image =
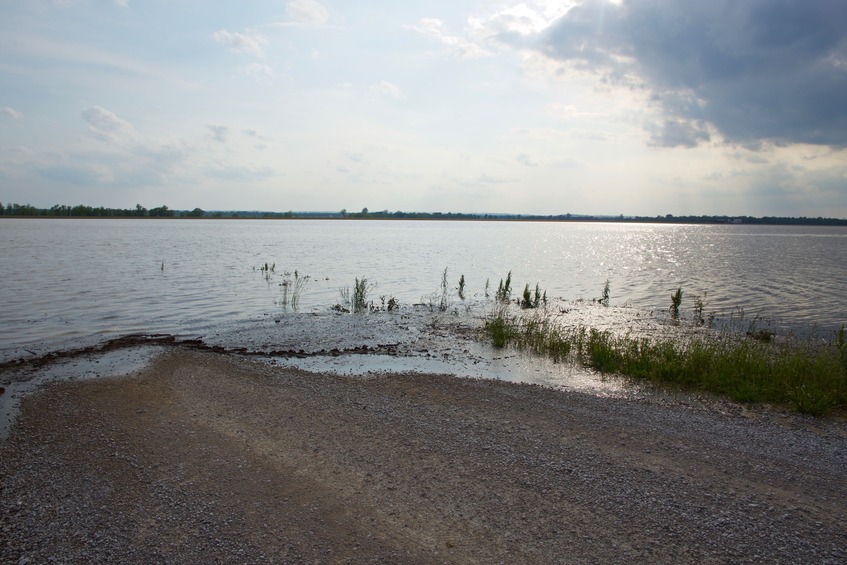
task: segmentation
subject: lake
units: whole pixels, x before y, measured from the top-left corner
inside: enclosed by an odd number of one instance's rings
[[[847,320],[847,228],[728,225],[656,225],[612,223],[303,220],[5,219],[0,221],[0,302],[4,311],[0,327],[0,361],[13,358],[28,348],[56,349],[131,333],[166,333],[189,335],[218,324],[281,315],[294,310],[281,304],[287,279],[291,290],[295,277],[307,279],[299,298],[298,311],[331,314],[331,307],[341,301],[340,288],[352,286],[355,278],[365,277],[373,286],[369,297],[380,305],[380,297],[397,299],[401,305],[436,302],[445,268],[453,309],[464,305],[454,291],[464,274],[467,301],[486,302],[486,281],[490,296],[511,270],[515,296],[528,284],[546,291],[549,299],[598,299],[609,280],[612,303],[666,316],[672,291],[683,288],[682,312],[690,317],[695,297],[705,297],[705,312],[728,316],[742,308],[748,318],[759,315],[781,328],[830,332]]]

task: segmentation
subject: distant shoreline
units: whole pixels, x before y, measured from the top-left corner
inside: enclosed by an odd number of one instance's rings
[[[330,213],[308,212],[279,213],[271,212],[206,212],[202,215],[193,215],[188,211],[173,210],[173,215],[145,215],[101,214],[81,215],[59,214],[1,214],[0,219],[27,219],[48,220],[52,219],[171,220],[285,220],[374,221],[440,221],[586,223],[693,225],[775,225],[798,226],[847,226],[847,219],[831,218],[782,217],[670,216],[653,217],[601,216],[553,216],[490,214],[426,213],[354,213],[343,215]]]

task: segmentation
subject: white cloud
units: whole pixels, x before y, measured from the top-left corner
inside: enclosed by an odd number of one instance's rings
[[[24,115],[12,108],[7,106],[0,108],[0,113],[13,119],[18,120],[22,119],[23,116]]]
[[[84,120],[89,123],[89,133],[94,137],[102,141],[116,141],[127,140],[135,137],[135,129],[130,123],[120,118],[112,112],[105,109],[99,106],[94,106],[83,111],[81,115]]]
[[[590,112],[581,110],[572,104],[553,103],[547,105],[545,109],[550,116],[560,119],[569,120],[579,118],[592,118],[604,115],[596,112]]]
[[[326,8],[320,3],[314,0],[291,0],[286,3],[285,14],[285,22],[281,25],[296,25],[312,27],[320,27],[327,24],[329,17]]]
[[[381,95],[397,99],[403,97],[403,92],[398,86],[385,80],[381,80],[379,83],[373,84],[370,88],[371,92]]]
[[[406,25],[405,28],[435,39],[448,46],[453,53],[463,58],[470,59],[485,57],[493,54],[481,46],[467,38],[448,33],[442,20],[435,18],[421,18],[416,25]]]
[[[247,166],[216,163],[205,169],[204,174],[210,177],[222,180],[238,183],[262,181],[277,175],[277,171],[271,167],[267,166]]]
[[[468,27],[474,35],[494,36],[501,33],[516,33],[522,35],[529,35],[539,33],[548,27],[558,18],[565,14],[570,6],[561,2],[539,3],[521,3],[505,7],[485,17],[473,17],[468,20]]]
[[[119,6],[124,7],[128,7],[129,1],[130,0],[114,0],[114,3]]]
[[[211,36],[214,41],[227,47],[232,51],[237,53],[253,55],[260,57],[264,56],[265,49],[268,45],[267,39],[255,30],[247,29],[244,33],[232,32],[223,29],[214,32]]]
[[[272,68],[268,65],[256,62],[243,66],[243,73],[247,76],[255,79],[259,81],[270,82],[275,78],[275,74]]]

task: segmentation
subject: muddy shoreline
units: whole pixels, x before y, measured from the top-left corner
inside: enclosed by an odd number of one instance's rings
[[[0,558],[4,562],[372,562],[803,562],[836,563],[847,560],[847,426],[842,422],[777,413],[740,412],[725,414],[690,406],[635,401],[498,381],[423,374],[388,374],[354,377],[306,372],[208,351],[170,346],[139,374],[57,383],[23,399],[21,415],[0,450]]]

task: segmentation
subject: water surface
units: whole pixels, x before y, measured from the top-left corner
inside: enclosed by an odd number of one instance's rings
[[[670,294],[678,287],[684,288],[683,312],[690,314],[695,296],[705,296],[706,312],[728,314],[742,308],[747,316],[763,315],[786,327],[814,327],[828,331],[847,321],[847,228],[726,225],[715,226],[521,222],[260,220],[3,219],[0,223],[0,302],[4,306],[0,332],[0,359],[14,358],[28,349],[68,347],[75,343],[137,332],[190,335],[227,322],[282,316],[292,308],[280,305],[285,278],[310,277],[301,297],[299,312],[327,313],[340,299],[339,288],[352,286],[355,277],[365,277],[375,285],[370,296],[376,302],[394,296],[403,304],[438,302],[442,274],[446,268],[452,308],[459,312],[465,305],[454,292],[460,275],[465,275],[467,298],[483,304],[499,282],[510,270],[517,295],[527,282],[547,291],[548,297],[598,299],[606,280],[610,281],[612,303],[662,315],[670,304]],[[265,263],[276,267],[270,275],[261,270]]]

